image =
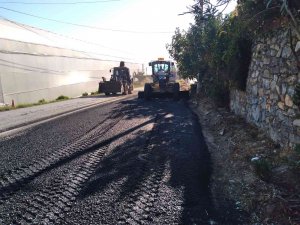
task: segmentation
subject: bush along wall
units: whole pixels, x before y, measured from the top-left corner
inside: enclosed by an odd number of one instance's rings
[[[249,122],[253,123],[267,132],[272,139],[285,146],[300,144],[300,117],[299,106],[296,101],[297,95],[297,85],[300,81],[300,74],[297,65],[297,60],[295,56],[299,50],[295,47],[297,42],[293,44],[296,34],[291,32],[287,29],[278,29],[256,39],[252,49],[252,59],[248,75],[246,93],[235,90],[231,90],[231,110],[247,119]]]
[[[239,0],[236,9],[228,15],[222,15],[210,0],[206,1],[195,0],[195,4],[190,7],[190,11],[185,13],[193,13],[195,21],[187,31],[176,30],[171,42],[167,47],[170,54],[177,62],[179,71],[184,78],[195,78],[199,81],[197,90],[209,97],[220,105],[230,104],[232,110],[263,129],[276,141],[283,145],[291,145],[300,143],[299,132],[299,107],[296,103],[297,92],[295,88],[299,82],[300,60],[300,5],[298,0],[258,0],[254,1],[244,0]],[[231,0],[225,0],[218,2],[226,5]],[[300,99],[300,92],[297,98]]]

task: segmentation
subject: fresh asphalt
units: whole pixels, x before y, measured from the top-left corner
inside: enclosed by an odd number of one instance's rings
[[[0,224],[243,224],[238,219],[238,215],[226,215],[227,210],[220,210],[215,205],[209,186],[212,169],[212,162],[195,115],[191,112],[185,101],[174,101],[170,99],[154,99],[149,102],[135,98],[116,101],[102,105],[91,107],[16,131],[0,139]]]

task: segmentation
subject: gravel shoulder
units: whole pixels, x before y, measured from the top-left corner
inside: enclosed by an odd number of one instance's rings
[[[213,164],[213,170],[211,182],[211,191],[217,208],[233,208],[240,211],[241,221],[246,218],[242,224],[300,224],[300,181],[299,179],[300,169],[297,165],[300,161],[300,156],[292,149],[283,149],[276,143],[271,140],[261,131],[257,128],[249,124],[226,109],[216,107],[208,98],[195,98],[190,101],[190,106],[197,115],[202,126],[202,131],[210,152]],[[227,214],[230,215],[232,211],[228,210]]]

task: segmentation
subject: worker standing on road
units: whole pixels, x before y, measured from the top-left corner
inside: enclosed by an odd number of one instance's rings
[[[130,89],[131,83],[130,72],[128,67],[125,67],[125,63],[126,62],[122,61],[120,63],[120,76],[122,81],[123,87],[123,94],[126,94],[128,90],[128,93],[131,94],[131,87]]]

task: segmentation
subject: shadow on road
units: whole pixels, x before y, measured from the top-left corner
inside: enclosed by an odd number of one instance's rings
[[[155,99],[149,102],[138,100],[123,101],[123,107],[115,108],[116,111],[121,110],[126,116],[127,121],[133,118],[150,118],[145,124],[139,125],[124,134],[135,133],[135,138],[129,139],[121,146],[116,147],[111,154],[105,157],[96,172],[85,188],[80,197],[85,198],[91,195],[104,191],[107,186],[122,180],[121,184],[115,184],[117,198],[115,204],[120,205],[138,201],[138,196],[152,189],[154,201],[148,220],[149,224],[157,224],[157,221],[166,221],[158,223],[165,224],[173,223],[180,224],[219,224],[243,224],[243,213],[236,210],[231,202],[222,203],[216,210],[209,185],[212,172],[212,161],[201,131],[201,127],[196,118],[183,101],[177,102],[167,99],[159,100]],[[168,189],[174,190],[182,195],[170,195],[169,200],[163,200],[159,196],[169,195]],[[155,124],[151,131],[138,130],[150,122]],[[155,190],[156,182],[160,186]],[[174,218],[180,210],[180,215]]]

